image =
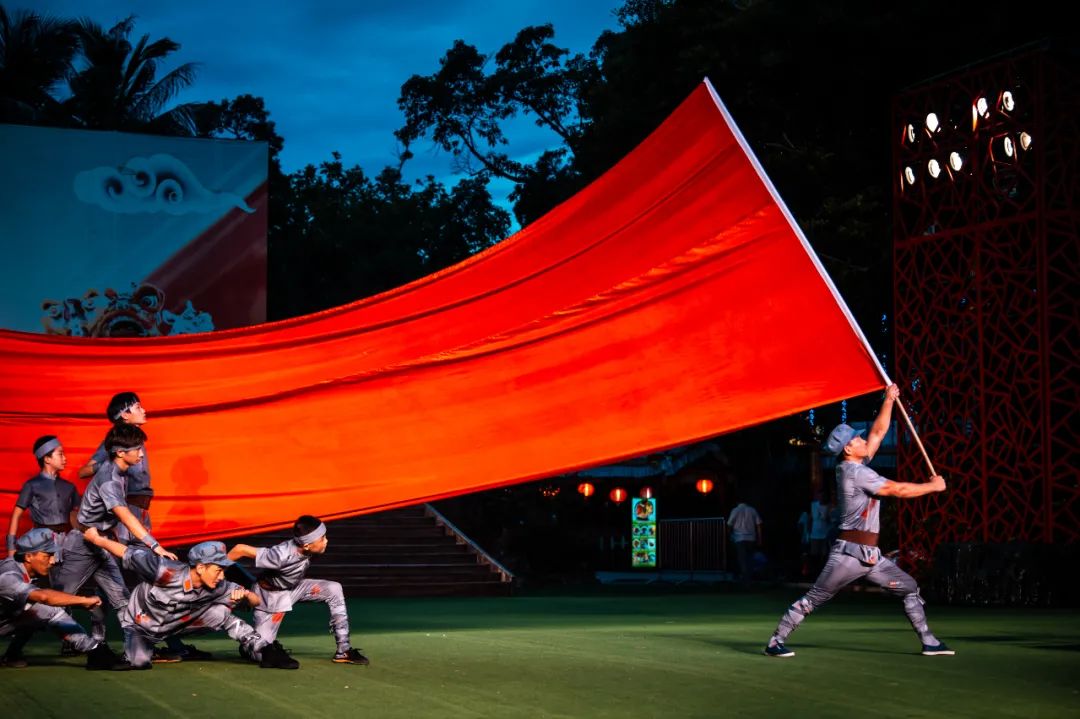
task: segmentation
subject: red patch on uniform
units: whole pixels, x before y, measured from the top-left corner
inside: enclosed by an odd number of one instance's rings
[[[159,582],[162,584],[166,584],[174,578],[174,574],[173,570],[167,568],[162,570],[160,575]]]
[[[181,617],[179,621],[183,623],[185,623],[189,622],[191,618],[190,615],[185,615]]]
[[[145,623],[150,622],[150,617],[142,613],[136,613],[135,620],[138,623]]]
[[[197,619],[190,623],[192,627],[198,627],[203,626],[203,622],[201,619]]]
[[[284,617],[284,612],[280,612],[272,614],[272,621],[276,623],[280,623]]]
[[[317,585],[315,585],[311,587],[310,592],[311,595],[317,595],[321,593],[321,587]]]

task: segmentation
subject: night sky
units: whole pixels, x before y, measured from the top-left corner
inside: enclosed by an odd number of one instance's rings
[[[89,17],[107,29],[131,13],[137,16],[132,42],[147,33],[152,41],[167,36],[182,46],[158,77],[182,62],[201,62],[196,83],[178,98],[182,101],[219,100],[247,93],[263,97],[285,145],[281,158],[286,172],[329,159],[331,151],[340,151],[347,166],[358,164],[370,175],[397,163],[394,132],[404,121],[396,103],[401,85],[413,74],[432,75],[445,52],[459,37],[491,56],[524,26],[553,23],[556,43],[575,52],[587,52],[604,29],[618,29],[613,13],[622,0],[517,0],[509,4],[476,0],[316,0],[310,3],[266,1],[151,3],[132,0],[100,0],[92,4]],[[527,121],[511,125],[511,154],[532,158],[557,140]],[[404,168],[409,178],[432,174],[451,184],[449,157],[435,154],[427,140],[413,147],[416,157]],[[9,12],[26,8],[67,18],[87,16],[88,3],[78,0],[18,0],[6,3]]]

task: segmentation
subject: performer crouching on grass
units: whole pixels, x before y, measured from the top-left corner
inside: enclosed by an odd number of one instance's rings
[[[254,547],[242,544],[235,545],[229,552],[229,559],[249,558],[254,560],[256,569],[264,570],[255,589],[262,602],[254,608],[254,625],[259,634],[271,640],[277,636],[283,617],[299,602],[322,602],[328,605],[330,616],[330,630],[336,641],[337,649],[331,660],[336,663],[368,665],[370,660],[358,649],[351,646],[349,624],[344,596],[340,582],[304,578],[312,556],[323,554],[328,544],[325,524],[312,515],[303,515],[294,522],[293,538],[270,547]]]
[[[244,600],[257,607],[260,599],[248,590],[224,579],[224,569],[234,563],[227,557],[224,543],[211,541],[199,543],[189,550],[187,565],[155,554],[143,547],[123,544],[106,538],[92,528],[84,533],[86,541],[121,559],[123,567],[137,573],[144,581],[135,588],[120,619],[125,629],[125,650],[133,669],[152,669],[152,645],[173,636],[223,630],[248,653],[261,655],[261,668],[297,669],[299,665],[278,642],[265,640],[248,624],[232,614],[233,606]]]
[[[39,588],[31,583],[34,579],[47,576],[58,549],[56,535],[49,528],[35,528],[15,540],[13,557],[0,562],[0,636],[15,635],[12,645],[0,660],[0,666],[19,668],[26,667],[27,663],[20,650],[33,632],[42,629],[49,629],[74,646],[78,651],[87,653],[86,668],[90,670],[126,670],[132,668],[123,658],[113,653],[103,641],[90,636],[62,607],[79,606],[91,609],[102,604],[99,596],[85,597],[50,589]]]
[[[885,479],[866,465],[876,453],[890,426],[892,408],[899,395],[899,388],[894,384],[888,387],[882,407],[865,440],[850,426],[842,424],[833,429],[825,443],[825,449],[841,460],[836,467],[837,495],[841,511],[840,533],[818,578],[806,594],[794,602],[781,619],[764,652],[769,657],[791,657],[795,654],[784,646],[787,638],[810,613],[833,597],[837,591],[863,576],[892,595],[902,597],[905,611],[922,644],[922,655],[951,655],[955,653],[936,638],[928,626],[918,586],[914,579],[881,553],[878,547],[880,497],[912,498],[946,490],[945,480],[939,475],[933,475],[927,483],[904,483]]]

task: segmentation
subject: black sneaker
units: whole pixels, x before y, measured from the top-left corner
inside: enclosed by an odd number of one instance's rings
[[[152,651],[151,658],[151,663],[177,663],[182,661],[185,657],[182,655],[175,653],[168,649],[163,647],[154,647]]]
[[[344,663],[362,665],[366,666],[370,664],[370,660],[359,650],[355,648],[351,648],[344,652],[337,652],[331,660],[336,663]]]
[[[86,670],[124,671],[131,670],[132,666],[124,657],[113,652],[106,643],[101,642],[94,649],[87,653]]]
[[[795,656],[795,653],[787,648],[783,643],[776,643],[778,644],[767,646],[763,652],[767,656],[777,658],[786,658]]]
[[[19,669],[27,667],[28,664],[21,652],[15,652],[5,653],[0,659],[0,666],[5,667]]]
[[[193,645],[187,644],[181,644],[182,649],[181,658],[185,661],[206,661],[213,660],[214,656],[209,652],[201,650]]]
[[[262,647],[260,651],[261,655],[260,668],[288,669],[292,670],[299,668],[299,662],[288,655],[286,651],[279,642],[275,641],[270,644]]]
[[[949,648],[946,644],[939,642],[938,644],[932,645],[923,644],[921,654],[925,656],[939,656],[946,655],[950,656],[955,654],[955,651]]]

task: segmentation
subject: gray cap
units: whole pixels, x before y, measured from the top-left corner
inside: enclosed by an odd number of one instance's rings
[[[227,567],[233,565],[234,561],[228,558],[224,543],[217,541],[205,541],[190,548],[187,555],[188,563],[191,567],[200,564],[214,564],[223,567]]]
[[[16,541],[16,551],[24,554],[38,552],[45,552],[54,555],[57,551],[56,534],[50,529],[43,527],[39,527],[30,530],[21,536]]]
[[[839,456],[847,445],[856,437],[861,435],[863,431],[857,430],[846,424],[839,424],[830,433],[823,446],[825,450],[834,455]]]

